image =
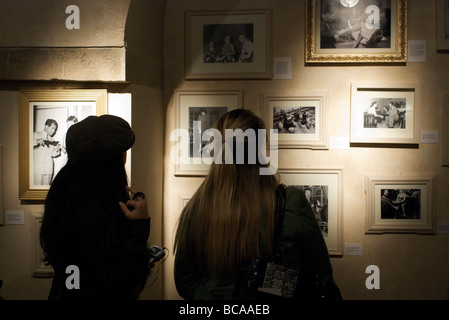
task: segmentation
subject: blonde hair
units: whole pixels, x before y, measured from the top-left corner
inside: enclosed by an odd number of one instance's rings
[[[212,164],[208,175],[181,213],[175,237],[175,251],[181,246],[194,257],[201,272],[207,272],[215,276],[235,276],[242,261],[254,258],[261,254],[260,250],[261,240],[269,254],[271,253],[274,218],[275,192],[278,182],[278,175],[259,175],[259,168],[268,166],[260,163],[250,164],[236,164],[235,157],[235,144],[234,147],[234,164]],[[224,137],[225,129],[240,129],[244,131],[248,129],[266,129],[262,120],[249,110],[237,109],[227,113],[220,118],[215,126]]]

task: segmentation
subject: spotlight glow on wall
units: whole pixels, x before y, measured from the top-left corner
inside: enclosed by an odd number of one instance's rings
[[[346,7],[353,7],[360,1],[358,0],[340,0],[341,4]]]

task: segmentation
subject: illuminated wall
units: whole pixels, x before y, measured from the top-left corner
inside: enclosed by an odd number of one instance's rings
[[[284,149],[279,152],[279,167],[305,169],[342,169],[342,243],[360,245],[363,251],[356,255],[345,254],[331,259],[335,278],[345,299],[449,299],[449,293],[449,235],[441,233],[432,235],[402,234],[365,235],[365,175],[403,176],[431,174],[436,176],[434,206],[437,222],[449,222],[449,168],[441,166],[442,128],[441,113],[444,93],[449,93],[449,54],[437,52],[435,46],[435,1],[408,1],[408,40],[426,40],[426,62],[391,65],[305,65],[305,0],[238,0],[233,1],[201,0],[141,0],[75,1],[81,10],[80,30],[68,30],[65,25],[67,6],[58,0],[38,1],[0,1],[0,124],[0,144],[3,148],[3,210],[24,210],[24,225],[0,225],[0,278],[5,282],[0,292],[5,299],[46,299],[51,279],[32,278],[36,267],[36,234],[33,214],[42,210],[42,204],[20,202],[18,198],[18,110],[17,91],[24,88],[104,88],[115,94],[131,94],[132,122],[137,138],[132,155],[132,183],[149,197],[152,216],[151,243],[165,246],[171,251],[155,284],[144,291],[142,299],[179,299],[173,281],[173,240],[176,223],[182,208],[204,178],[175,176],[175,167],[169,156],[174,143],[169,141],[170,134],[177,126],[174,90],[242,90],[244,106],[262,116],[263,94],[296,95],[313,92],[327,92],[327,131],[329,146],[328,150]],[[184,53],[186,46],[184,35],[185,11],[268,9],[272,11],[272,57],[291,57],[291,79],[238,80],[185,80]],[[340,150],[329,142],[348,141],[350,134],[351,83],[378,83],[383,84],[418,83],[420,87],[415,118],[418,131],[431,130],[439,133],[439,143],[418,143],[416,147],[352,146],[344,144]],[[366,267],[377,265],[380,271],[380,290],[365,287]]]
[[[435,52],[435,1],[408,1],[408,40],[425,40],[427,52],[426,62],[390,66],[378,65],[335,65],[305,66],[305,1],[288,0],[284,1],[176,1],[167,2],[165,38],[165,97],[167,106],[166,141],[164,184],[164,237],[166,246],[170,247],[173,241],[173,232],[182,207],[203,180],[199,177],[175,177],[175,168],[169,158],[169,151],[173,144],[167,138],[176,125],[176,107],[173,90],[230,90],[243,89],[244,106],[262,116],[262,94],[291,95],[321,91],[328,92],[328,110],[327,119],[329,139],[348,141],[350,134],[351,83],[378,83],[383,84],[418,83],[421,87],[421,94],[416,104],[417,108],[416,121],[419,130],[437,130],[440,135],[440,143],[420,143],[417,148],[392,147],[348,146],[338,149],[332,146],[328,150],[284,149],[279,152],[279,168],[321,169],[342,168],[343,214],[343,244],[360,244],[364,252],[356,256],[345,255],[331,258],[335,277],[345,299],[449,299],[449,257],[447,253],[449,238],[447,234],[426,235],[408,234],[393,234],[371,235],[365,234],[365,175],[405,176],[429,173],[437,175],[434,205],[437,221],[449,221],[449,169],[441,165],[442,105],[443,94],[449,92],[449,55]],[[261,9],[272,8],[273,36],[272,45],[273,57],[290,57],[292,62],[292,75],[290,80],[185,80],[182,56],[186,44],[184,40],[184,12],[200,10],[228,10]],[[174,288],[172,259],[165,262],[165,298],[178,298]],[[378,265],[380,272],[380,289],[368,290],[364,284],[368,276],[365,272],[368,265]]]

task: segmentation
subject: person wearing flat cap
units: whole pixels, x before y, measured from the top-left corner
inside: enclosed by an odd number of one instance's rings
[[[45,256],[44,260],[54,268],[54,277],[48,299],[138,299],[149,274],[147,245],[150,229],[150,219],[145,196],[129,187],[125,169],[126,151],[131,148],[135,140],[134,132],[126,121],[118,117],[110,115],[90,116],[70,127],[66,137],[67,163],[56,176],[47,195],[40,235],[40,240]],[[78,281],[68,279],[72,272],[67,271],[69,266],[76,266],[78,271]]]

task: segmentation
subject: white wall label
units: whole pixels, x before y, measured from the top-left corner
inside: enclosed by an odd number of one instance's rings
[[[363,252],[363,244],[361,243],[349,243],[345,244],[345,255],[360,256],[362,256]]]
[[[274,64],[275,70],[274,75],[274,79],[291,79],[292,75],[291,70],[292,72],[292,62],[290,57],[283,57],[279,58],[275,58]]]
[[[24,217],[24,211],[22,210],[6,210],[5,217],[5,224],[23,225],[25,224]]]
[[[439,143],[439,131],[437,130],[422,130],[421,133],[421,143]]]

